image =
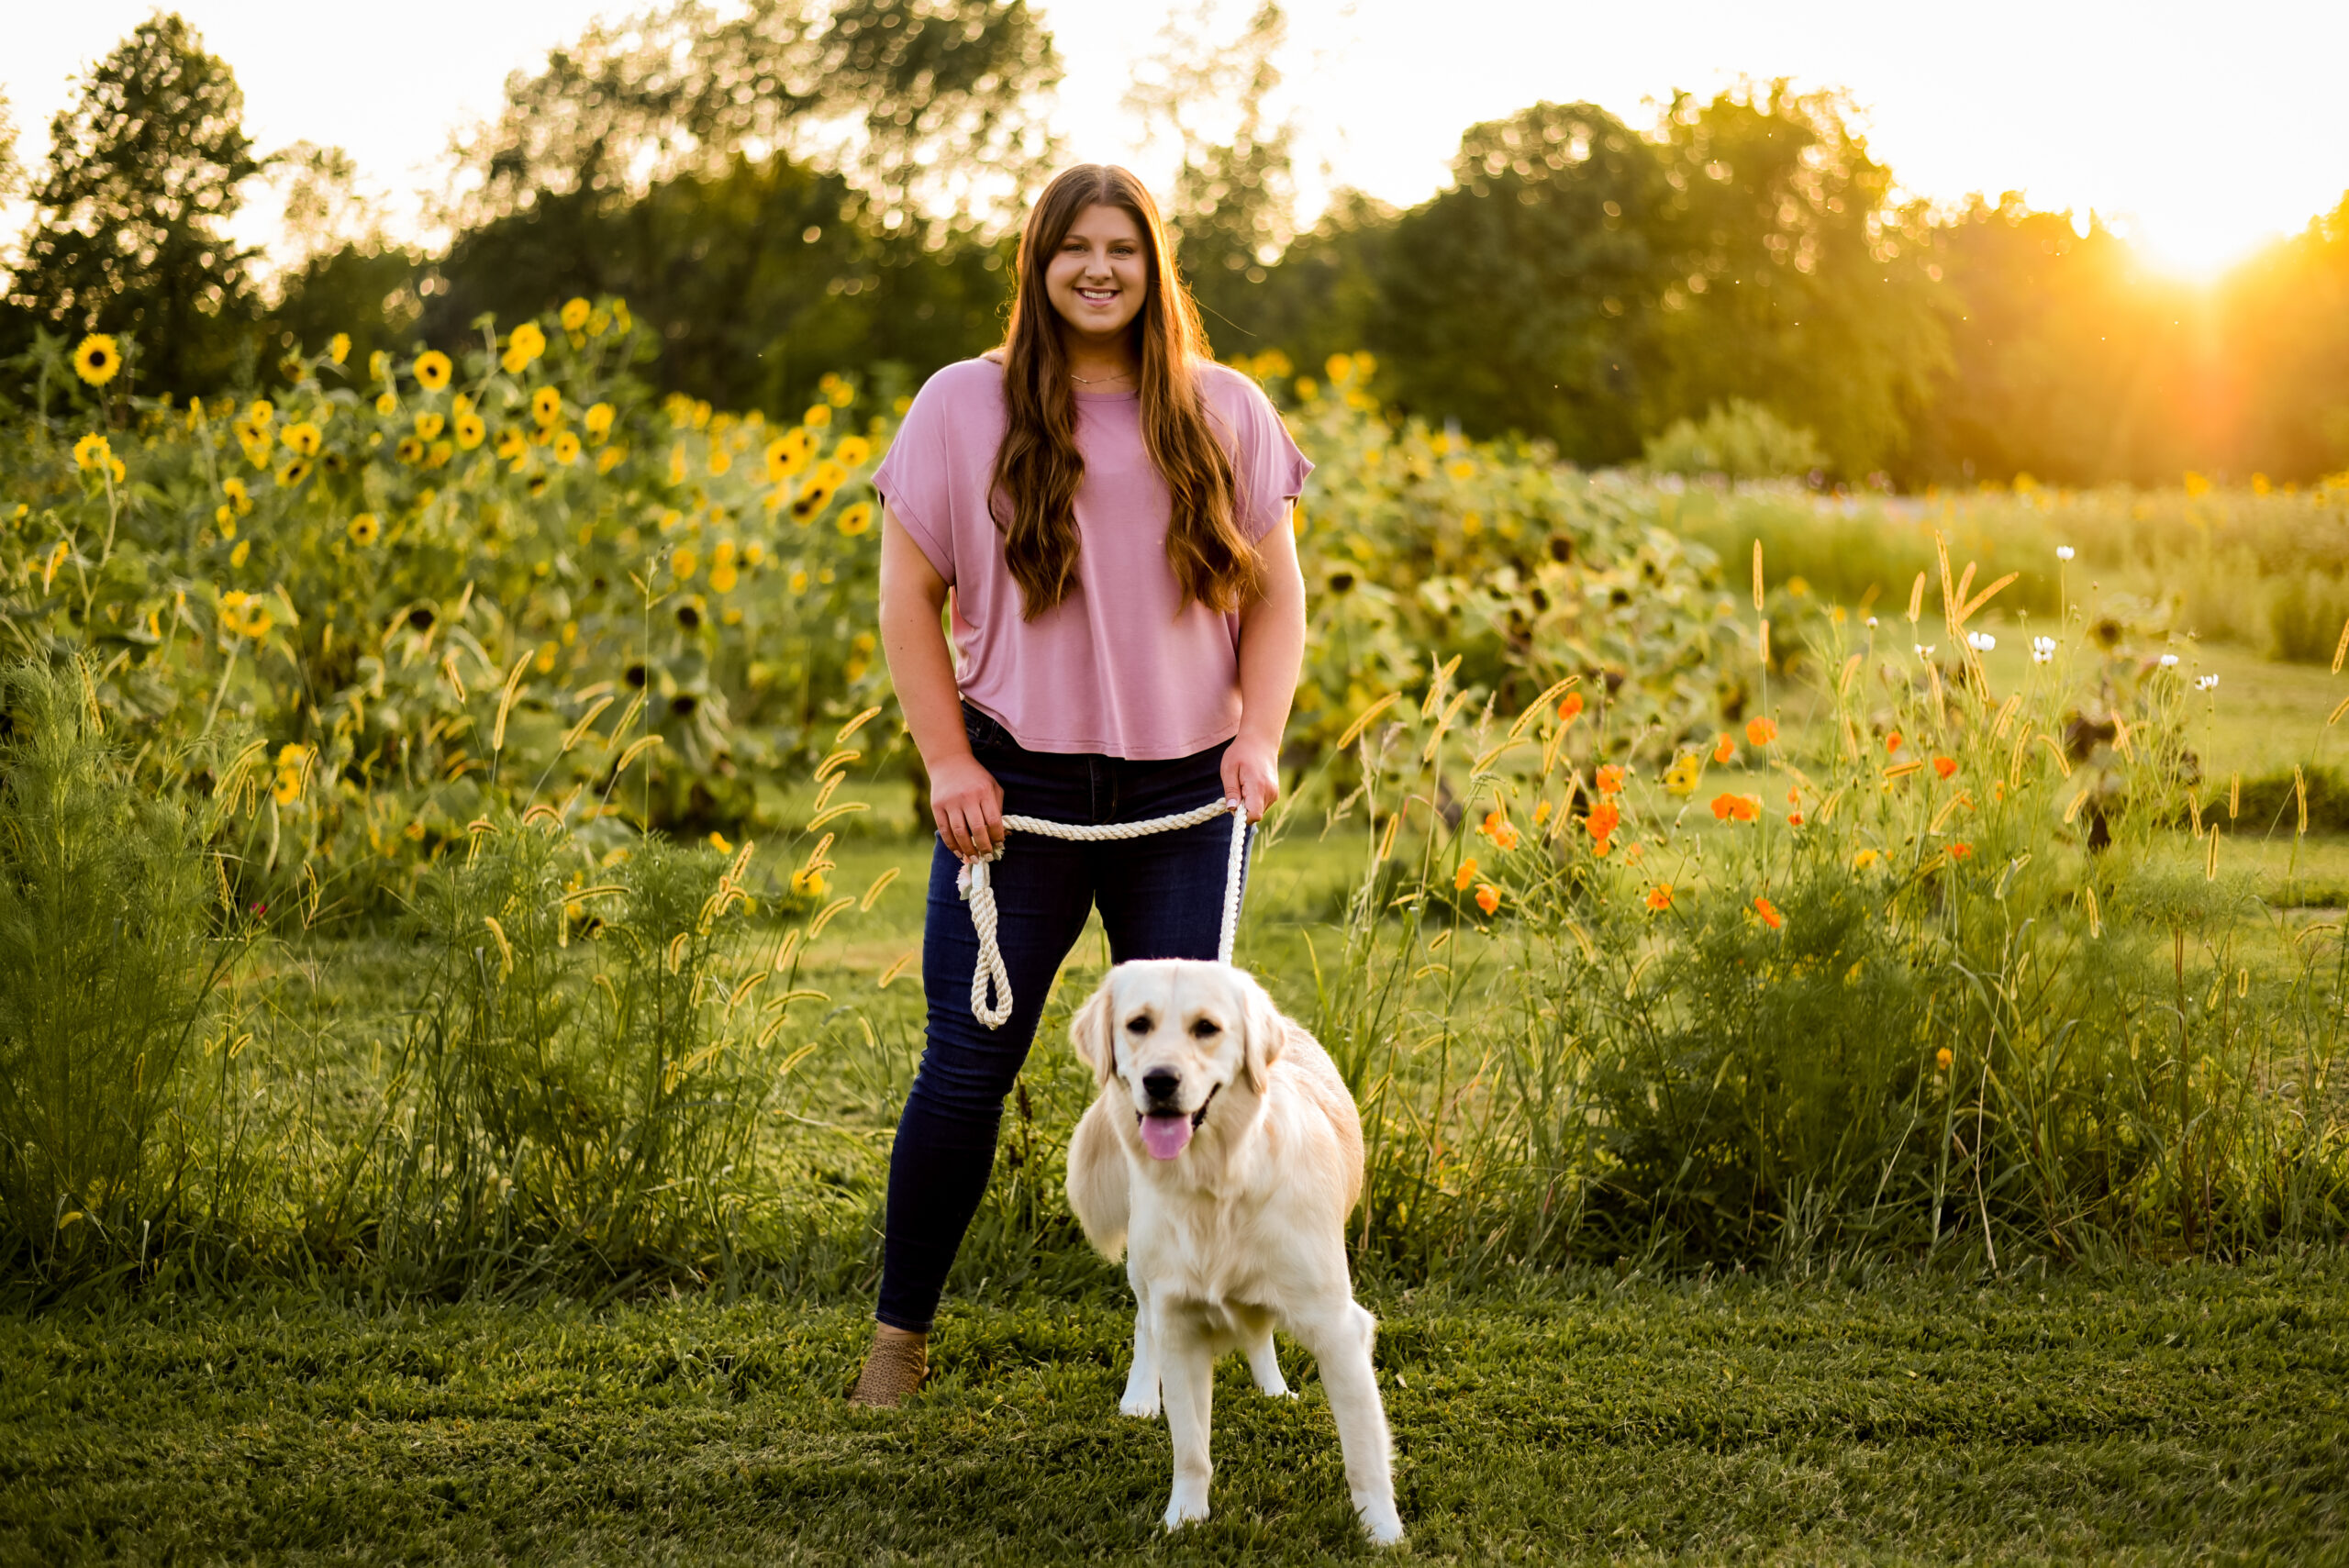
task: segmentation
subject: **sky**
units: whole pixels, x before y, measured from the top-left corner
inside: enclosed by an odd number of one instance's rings
[[[1548,0],[1286,0],[1290,22],[1279,108],[1294,115],[1308,205],[1338,184],[1408,206],[1441,188],[1463,128],[1543,99],[1593,101],[1642,128],[1675,87],[1707,94],[1744,78],[1849,91],[1875,151],[1908,194],[1954,204],[1972,192],[2023,191],[2033,206],[2097,215],[2132,236],[2156,266],[2204,277],[2336,206],[2349,187],[2349,133],[2339,106],[2338,61],[2349,56],[2349,5],[2338,0],[2238,0],[2222,9],[2156,0],[1973,0],[1962,6],[1889,5],[1881,0],[1675,0],[1667,6]],[[279,0],[182,0],[179,9],[236,71],[247,99],[247,128],[265,150],[300,139],[346,149],[399,229],[442,172],[450,133],[492,112],[507,72],[530,67],[593,18],[640,8],[586,0],[445,0],[290,7]],[[1126,162],[1157,181],[1169,164],[1119,106],[1134,64],[1154,50],[1168,0],[1037,0],[1068,72],[1052,118],[1074,158]],[[70,101],[71,80],[152,9],[151,0],[0,1],[0,82],[20,130],[19,155],[37,170],[50,117]],[[1236,32],[1246,0],[1221,0],[1225,34]],[[22,203],[0,213],[0,233],[22,224]],[[273,221],[260,202],[243,237]]]

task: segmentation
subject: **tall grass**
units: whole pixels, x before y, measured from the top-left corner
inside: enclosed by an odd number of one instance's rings
[[[144,788],[105,726],[86,669],[20,664],[0,673],[0,1253],[10,1269],[56,1276],[136,1257],[189,1218],[186,1178],[203,1140],[191,1118],[201,1086],[192,1083],[206,1051],[225,1061],[235,1042],[200,1038],[213,1014],[208,1005],[238,944],[227,934],[200,851],[201,828],[174,795]]]

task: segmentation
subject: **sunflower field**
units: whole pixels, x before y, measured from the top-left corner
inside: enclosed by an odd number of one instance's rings
[[[836,376],[790,420],[648,392],[651,343],[619,299],[577,299],[465,347],[353,362],[345,337],[286,358],[269,389],[219,401],[122,395],[123,343],[43,341],[27,416],[0,429],[0,611],[7,663],[0,780],[0,1251],[19,1284],[304,1268],[420,1292],[753,1279],[853,1292],[869,1277],[891,1126],[918,1050],[923,784],[875,650],[874,470],[903,410]],[[1313,625],[1243,953],[1338,1057],[1364,1107],[1372,1174],[1357,1241],[1364,1262],[1421,1279],[1623,1258],[2004,1257],[2240,1252],[2343,1234],[2349,1154],[2338,1062],[2348,960],[2325,871],[2326,771],[2220,772],[2214,686],[2173,605],[2075,582],[2043,542],[2104,503],[1968,496],[1965,517],[1571,469],[1526,443],[1472,441],[1379,406],[1368,355],[1300,371],[1272,355],[1251,363],[1318,467],[1296,517]],[[1057,1191],[1058,1151],[1088,1092],[1048,1026],[1023,1081],[964,1270],[1000,1282],[1086,1266]],[[2257,527],[2341,528],[2346,487],[2239,499]]]

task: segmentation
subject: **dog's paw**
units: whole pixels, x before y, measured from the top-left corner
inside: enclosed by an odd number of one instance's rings
[[[1398,1544],[1404,1540],[1405,1530],[1391,1499],[1375,1499],[1366,1502],[1358,1500],[1356,1504],[1358,1517],[1371,1542],[1382,1547]]]
[[[1297,1398],[1296,1393],[1286,1385],[1285,1380],[1276,1376],[1268,1382],[1259,1381],[1256,1385],[1260,1392],[1268,1398],[1282,1400],[1293,1400]]]
[[[1165,1529],[1171,1533],[1187,1523],[1206,1520],[1210,1515],[1204,1486],[1193,1493],[1178,1482],[1163,1518]]]
[[[1155,1373],[1138,1365],[1131,1369],[1120,1400],[1119,1410],[1122,1415],[1141,1419],[1157,1418],[1162,1409],[1161,1385]]]

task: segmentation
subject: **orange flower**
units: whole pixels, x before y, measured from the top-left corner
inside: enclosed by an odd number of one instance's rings
[[[1753,822],[1758,820],[1761,804],[1758,796],[1724,794],[1716,797],[1710,806],[1717,819],[1724,821]]]
[[[1611,764],[1599,767],[1597,771],[1596,780],[1598,792],[1603,796],[1610,796],[1620,793],[1624,786],[1626,769],[1620,764]]]
[[[1537,828],[1545,824],[1553,810],[1553,803],[1546,799],[1538,803],[1533,813],[1533,823]]]
[[[1959,768],[1955,760],[1947,756],[1937,756],[1932,761],[1932,765],[1940,777],[1944,780],[1951,778]]]
[[[1570,725],[1585,709],[1585,701],[1580,693],[1569,693],[1561,703],[1558,710],[1561,720]]]
[[[1607,858],[1611,851],[1611,839],[1602,836],[1594,841],[1593,853],[1599,858]]]
[[[1500,851],[1507,851],[1514,849],[1519,841],[1519,832],[1507,819],[1503,811],[1497,808],[1487,814],[1478,829],[1479,833],[1490,839]]]
[[[1789,813],[1787,820],[1789,826],[1798,828],[1803,825],[1805,818],[1799,810]]]
[[[1673,889],[1669,884],[1659,884],[1647,892],[1644,901],[1648,909],[1659,912],[1670,909],[1673,902]]]
[[[1710,804],[1711,810],[1717,820],[1729,821],[1737,797],[1727,792],[1716,796]]]
[[[1753,906],[1763,920],[1772,930],[1783,929],[1784,917],[1775,905],[1765,896],[1756,896],[1753,901]]]
[[[1973,852],[1970,844],[1964,842],[1954,842],[1950,845],[1947,851],[1949,858],[1954,862],[1969,858]]]
[[[1478,884],[1475,893],[1475,903],[1487,917],[1496,912],[1501,901],[1499,891],[1490,884]]]
[[[1719,737],[1713,751],[1714,762],[1726,764],[1735,759],[1736,753],[1736,746],[1733,738],[1726,733]]]
[[[1612,800],[1603,800],[1592,808],[1586,819],[1586,825],[1593,840],[1605,840],[1610,837],[1621,821],[1620,809]]]
[[[1778,730],[1774,721],[1767,717],[1756,717],[1746,724],[1745,732],[1749,744],[1757,747],[1766,746],[1777,738]]]
[[[1897,752],[1902,744],[1902,738],[1898,732],[1895,731],[1888,735],[1886,743],[1887,753]]]
[[[1463,862],[1455,873],[1454,883],[1455,890],[1465,891],[1475,878],[1479,864],[1474,856]]]
[[[1937,1051],[1935,1059],[1936,1070],[1940,1072],[1947,1072],[1954,1063],[1954,1056],[1950,1049],[1944,1047]]]

